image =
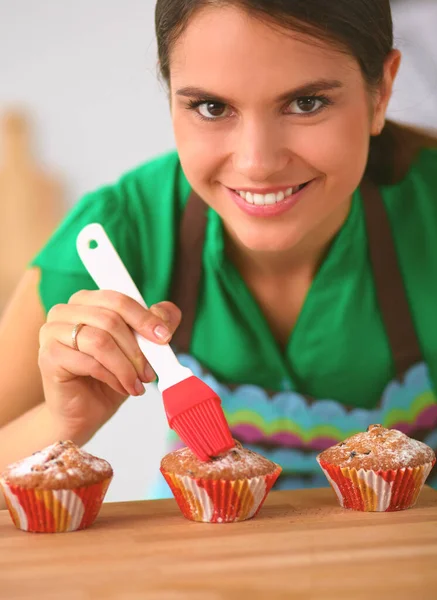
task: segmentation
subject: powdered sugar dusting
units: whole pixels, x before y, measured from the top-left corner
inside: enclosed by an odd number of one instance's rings
[[[12,464],[9,468],[9,472],[15,476],[23,476],[29,474],[33,471],[35,467],[44,465],[47,461],[55,445],[52,445],[38,452],[37,452],[26,458],[22,460]]]
[[[393,429],[389,430],[379,425],[371,425],[366,432],[358,433],[339,444],[328,449],[319,456],[321,460],[343,467],[371,469],[394,469],[417,466],[431,462],[436,458],[433,450],[425,444],[409,437],[400,431]]]
[[[278,466],[261,455],[242,447],[240,443],[236,442],[236,446],[222,455],[217,457],[213,457],[209,462],[203,462],[198,459],[189,448],[184,448],[172,453],[163,459],[162,465],[164,469],[193,477],[216,478],[223,476],[227,479],[238,479],[242,477],[252,477],[258,475],[263,475],[274,471]]]
[[[222,470],[231,470],[237,468],[239,470],[247,468],[257,468],[265,465],[266,459],[262,456],[252,451],[242,448],[235,447],[222,456],[213,458],[212,460],[206,463],[203,463],[203,468],[208,472],[216,472]],[[180,451],[182,456],[190,452],[187,448]]]
[[[11,481],[26,480],[27,484],[31,485],[31,481],[41,485],[45,482],[55,481],[69,483],[85,483],[90,479],[99,478],[103,474],[112,475],[112,469],[107,461],[93,456],[77,447],[73,442],[67,441],[55,443],[28,457],[9,466],[4,473],[5,478]]]

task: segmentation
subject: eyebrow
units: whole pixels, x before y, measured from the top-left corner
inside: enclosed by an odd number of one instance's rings
[[[324,91],[328,91],[342,88],[343,84],[338,80],[328,80],[322,79],[315,81],[306,83],[298,87],[288,91],[278,97],[276,102],[283,102],[290,98],[294,98],[307,96],[311,96]],[[232,104],[231,100],[198,87],[192,87],[188,86],[177,90],[175,95],[186,97],[193,97],[214,100],[224,104]]]

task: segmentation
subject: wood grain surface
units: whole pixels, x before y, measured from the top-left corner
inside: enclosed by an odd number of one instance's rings
[[[31,598],[35,600],[142,599],[176,600],[257,599],[350,599],[425,600],[437,598],[437,492],[425,487],[416,508],[396,513],[364,513],[345,511],[339,507],[331,489],[278,492],[272,493],[257,519],[237,524],[213,525],[192,523],[182,518],[174,500],[105,504],[94,527],[86,531],[63,534],[32,534],[16,531],[6,511],[0,511],[0,598],[10,600]]]

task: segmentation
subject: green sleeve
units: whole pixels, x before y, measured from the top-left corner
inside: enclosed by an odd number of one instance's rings
[[[71,211],[48,242],[30,263],[40,268],[41,274],[39,293],[46,312],[55,304],[68,302],[72,294],[81,289],[97,289],[84,267],[76,251],[76,237],[88,223],[100,223],[105,229],[120,256],[149,305],[167,298],[170,287],[177,229],[182,208],[189,193],[189,186],[182,172],[177,154],[172,152],[143,165],[123,176],[116,184],[104,187],[83,197]]]

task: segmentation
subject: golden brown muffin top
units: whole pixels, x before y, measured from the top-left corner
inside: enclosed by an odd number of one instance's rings
[[[20,486],[27,489],[73,489],[98,483],[112,476],[113,472],[109,463],[82,450],[70,441],[60,441],[22,460],[12,464],[3,472],[2,477],[7,483]]]
[[[381,425],[370,425],[366,432],[359,433],[326,450],[319,455],[318,459],[336,466],[358,469],[375,470],[387,470],[421,466],[435,460],[435,453],[430,447],[423,443],[409,437],[398,430],[385,428]]]
[[[206,462],[200,461],[194,453],[188,448],[184,448],[171,453],[167,455],[162,459],[161,468],[167,472],[189,477],[194,478],[220,480],[218,479],[231,480],[243,479],[272,474],[279,468],[277,464],[250,450],[244,448],[237,441],[235,447],[225,453]]]

